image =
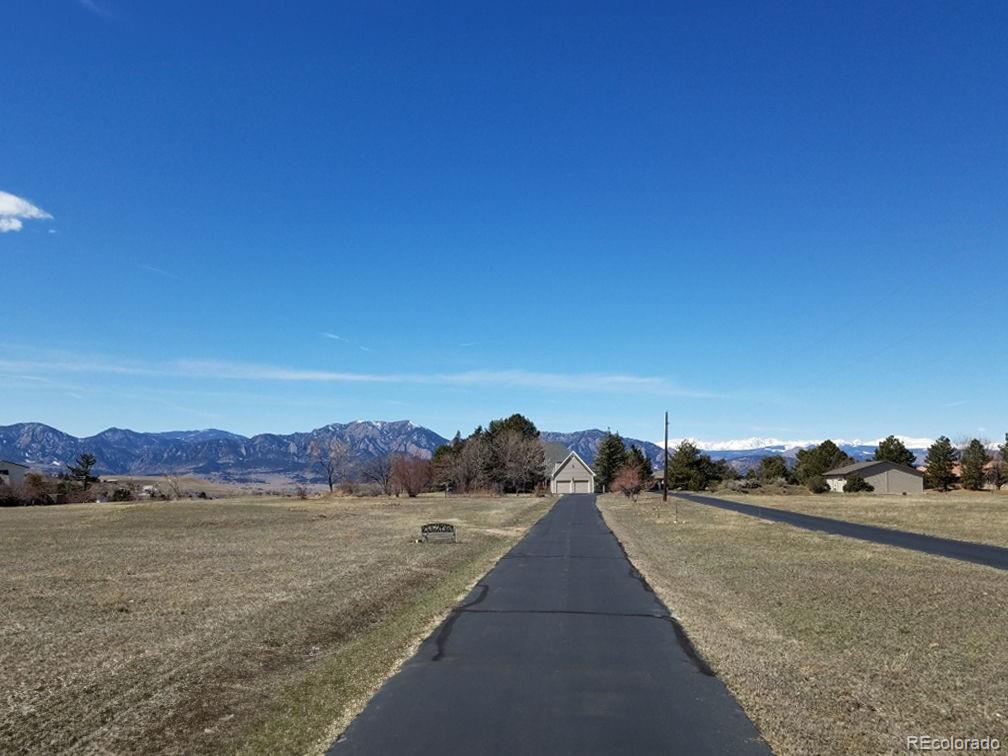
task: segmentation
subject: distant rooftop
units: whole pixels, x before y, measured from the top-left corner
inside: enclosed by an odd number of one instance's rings
[[[563,462],[570,453],[570,450],[562,444],[555,442],[542,442],[546,461],[547,468],[550,469]]]
[[[883,460],[870,460],[853,464],[827,471],[824,475],[827,477],[844,477],[857,474],[868,469],[880,466],[886,466],[914,474],[919,475],[923,475],[919,471],[912,467]]]

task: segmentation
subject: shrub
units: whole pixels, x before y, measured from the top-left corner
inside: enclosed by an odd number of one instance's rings
[[[633,498],[635,502],[642,489],[643,485],[641,478],[640,468],[629,463],[618,470],[612,482],[612,490],[618,492],[623,493],[626,498]]]
[[[110,502],[127,502],[135,500],[132,492],[129,488],[115,488],[108,497]]]
[[[754,478],[742,478],[735,480],[725,480],[718,483],[715,488],[716,491],[729,492],[749,492],[761,490],[764,484]]]
[[[828,492],[831,488],[824,477],[820,475],[813,475],[805,482],[810,492],[814,494],[820,494]]]
[[[393,460],[392,471],[392,480],[397,497],[401,493],[405,493],[411,498],[416,496],[431,485],[432,477],[432,469],[430,460],[421,459],[404,455],[399,455]]]
[[[690,474],[687,486],[688,490],[693,491],[703,491],[707,487],[708,479],[706,475],[700,471],[695,471]]]
[[[0,482],[0,506],[18,506],[22,504],[21,498],[15,489]]]
[[[868,483],[860,476],[854,475],[847,479],[843,487],[843,492],[847,493],[866,492],[870,492],[874,491],[874,487]]]

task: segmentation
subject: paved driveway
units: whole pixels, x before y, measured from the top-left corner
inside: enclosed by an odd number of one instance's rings
[[[646,754],[764,754],[770,751],[722,683],[695,657],[687,639],[631,565],[603,520],[591,495],[565,495],[498,564],[392,679],[385,685],[330,750],[330,754]]]
[[[964,541],[863,524],[756,505],[724,500],[709,496],[696,494],[676,493],[677,497],[696,503],[720,508],[764,519],[782,522],[797,527],[918,551],[923,553],[971,562],[1003,570],[1008,569],[1008,548],[974,542]],[[884,506],[884,500],[880,500],[879,507]]]

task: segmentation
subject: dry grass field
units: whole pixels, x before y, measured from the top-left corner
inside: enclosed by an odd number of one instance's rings
[[[336,735],[407,652],[553,502],[544,498],[424,498],[414,499],[272,499],[57,506],[0,511],[0,753],[103,752],[207,752],[302,753],[320,750]],[[445,520],[459,526],[460,544],[414,544],[421,523]]]
[[[213,498],[230,498],[244,496],[248,497],[261,495],[267,490],[263,485],[241,484],[218,481],[192,476],[180,476],[175,478],[184,495],[195,495],[202,492]],[[171,486],[166,476],[141,476],[119,475],[117,476],[102,476],[101,481],[110,487],[115,485],[126,486],[132,484],[138,490],[147,485],[157,485],[164,493],[171,493]],[[287,480],[284,485],[275,488],[293,491],[294,485]],[[109,481],[117,481],[111,485]]]
[[[678,523],[657,497],[649,496],[635,504],[612,494],[598,499],[606,520],[630,556],[778,753],[904,753],[906,735],[987,735],[1008,742],[1008,572],[809,531],[681,501]]]
[[[713,494],[720,498],[762,506],[789,510],[815,515],[950,538],[979,542],[1008,547],[1008,490],[999,493],[987,492],[955,491],[944,493],[929,490],[922,495],[902,496],[834,493],[818,495],[779,496],[763,495]]]

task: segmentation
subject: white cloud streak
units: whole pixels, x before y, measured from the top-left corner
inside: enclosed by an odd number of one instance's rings
[[[109,9],[95,0],[76,0],[80,6],[94,14],[104,18],[111,18],[112,14]]]
[[[182,277],[174,273],[152,266],[143,264],[139,264],[137,267],[142,270],[175,280],[182,281]]]
[[[681,387],[663,378],[606,373],[552,373],[516,369],[421,373],[417,372],[371,373],[309,369],[254,363],[186,358],[154,363],[112,357],[50,353],[40,359],[0,359],[0,372],[27,374],[97,374],[195,379],[308,383],[327,383],[456,387],[492,387],[549,391],[611,394],[653,395],[700,399],[727,399],[727,395]]]
[[[34,220],[53,219],[50,214],[22,198],[4,191],[0,191],[0,233],[19,231],[23,228],[23,220]]]
[[[329,332],[321,332],[319,335],[324,338],[348,343],[349,341],[348,339],[333,333]]]

